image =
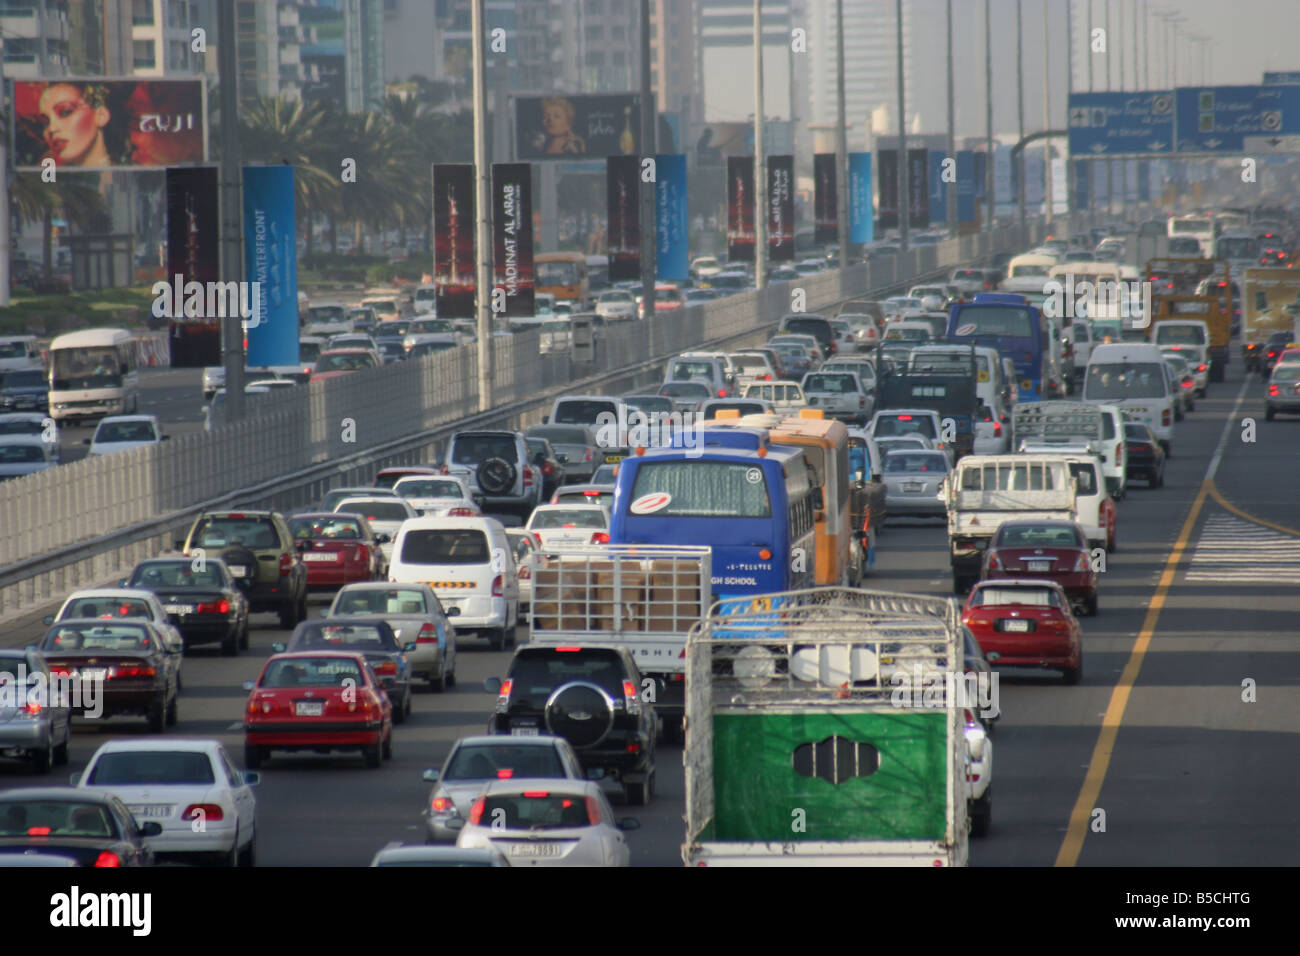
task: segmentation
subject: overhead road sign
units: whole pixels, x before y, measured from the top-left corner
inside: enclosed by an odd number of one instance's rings
[[[1146,157],[1171,155],[1174,150],[1174,91],[1135,92],[1071,93],[1069,97],[1069,149],[1071,156],[1077,159],[1091,156],[1104,157]]]
[[[1180,88],[1176,91],[1177,139],[1177,154],[1238,154],[1247,151],[1246,139],[1280,138],[1300,134],[1300,86],[1279,84],[1263,86],[1228,86]]]
[[[1300,84],[1300,71],[1289,71],[1287,72],[1264,72],[1262,81],[1264,85],[1277,85],[1279,84],[1290,85]]]

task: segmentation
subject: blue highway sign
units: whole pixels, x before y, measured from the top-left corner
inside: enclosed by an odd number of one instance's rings
[[[1181,154],[1241,153],[1268,140],[1300,135],[1300,86],[1279,84],[1264,86],[1230,86],[1179,88],[1176,93],[1177,112],[1177,152]]]
[[[1139,92],[1071,93],[1069,97],[1069,152],[1075,158],[1094,156],[1159,156],[1172,154],[1174,147],[1174,91],[1146,91]]]

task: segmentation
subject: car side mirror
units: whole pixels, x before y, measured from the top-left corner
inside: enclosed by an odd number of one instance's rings
[[[85,438],[87,439],[83,439],[82,444],[87,446],[91,445],[92,441],[90,438]]]
[[[501,679],[497,677],[489,677],[484,680],[483,685],[486,692],[491,693],[497,693],[501,690],[502,683]]]
[[[544,424],[548,424],[549,422],[549,415],[544,415],[542,418],[542,423]]]
[[[386,533],[381,532],[375,534],[375,539],[377,544],[389,543],[392,539],[390,535]]]
[[[427,769],[423,771],[421,779],[426,782],[433,783],[438,782],[440,775],[439,770]]]
[[[69,785],[74,787],[78,785],[82,776],[80,772],[69,773]]]
[[[631,831],[640,829],[640,823],[638,819],[634,817],[627,817],[619,820],[617,826],[620,831]]]
[[[401,649],[405,652],[412,652],[416,650],[418,645],[416,641],[411,641],[403,644]]]
[[[249,680],[244,682],[242,686],[244,691],[250,692],[254,690],[255,686],[255,681]]]
[[[274,653],[284,653],[286,649],[286,645],[282,642],[274,642],[271,646]]]
[[[42,620],[44,625],[50,625],[55,621],[54,615],[46,615]]]
[[[445,613],[447,617],[453,617],[461,615],[461,608],[453,606],[445,609]]]
[[[327,618],[329,615],[330,608],[326,607],[320,609],[319,614],[320,618]]]
[[[588,768],[586,773],[587,779],[595,781],[601,780],[605,778],[607,774],[605,768],[598,767]]]
[[[145,837],[152,837],[161,835],[162,831],[162,825],[156,821],[150,821],[140,825],[139,830],[140,834]]]
[[[259,784],[261,779],[261,773],[254,771],[245,771],[242,776],[244,784],[248,786],[255,786]]]

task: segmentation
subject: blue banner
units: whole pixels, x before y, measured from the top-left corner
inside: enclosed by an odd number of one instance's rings
[[[947,223],[946,194],[947,184],[942,181],[943,163],[946,154],[942,151],[933,150],[929,151],[929,211],[931,224]]]
[[[657,278],[663,280],[684,280],[689,278],[688,248],[689,244],[689,219],[688,214],[686,158],[684,154],[658,154],[656,158],[655,213],[657,252]]]
[[[299,322],[294,201],[294,170],[292,166],[273,165],[243,167],[243,198],[245,265],[245,279],[257,293],[248,298],[261,306],[245,323],[248,344],[246,361],[249,366],[297,365],[299,361]]]
[[[863,151],[848,154],[849,166],[849,242],[856,244],[866,244],[874,241],[874,223],[872,169],[872,155]]]
[[[1147,202],[1151,200],[1150,181],[1151,164],[1148,162],[1139,162],[1137,168],[1137,198],[1139,202]]]
[[[972,223],[976,222],[975,209],[976,187],[974,152],[970,150],[960,150],[956,154],[957,166],[957,218],[959,223]]]
[[[986,199],[987,183],[987,153],[980,151],[973,151],[973,169],[975,185],[975,199],[980,200]]]

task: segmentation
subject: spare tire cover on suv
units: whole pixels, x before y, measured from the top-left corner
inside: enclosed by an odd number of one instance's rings
[[[231,571],[231,576],[238,582],[246,582],[256,580],[258,568],[258,559],[252,550],[240,545],[231,545],[220,552],[219,557]],[[237,574],[235,570],[241,567],[244,569],[243,574]]]
[[[577,749],[595,746],[604,740],[613,726],[614,714],[609,696],[605,690],[593,683],[575,681],[558,687],[548,699],[545,710],[545,722],[549,732],[566,739]]]
[[[503,458],[494,457],[485,460],[478,465],[476,472],[477,484],[482,491],[490,495],[500,495],[509,492],[514,486],[517,476],[517,472],[515,466]]]

